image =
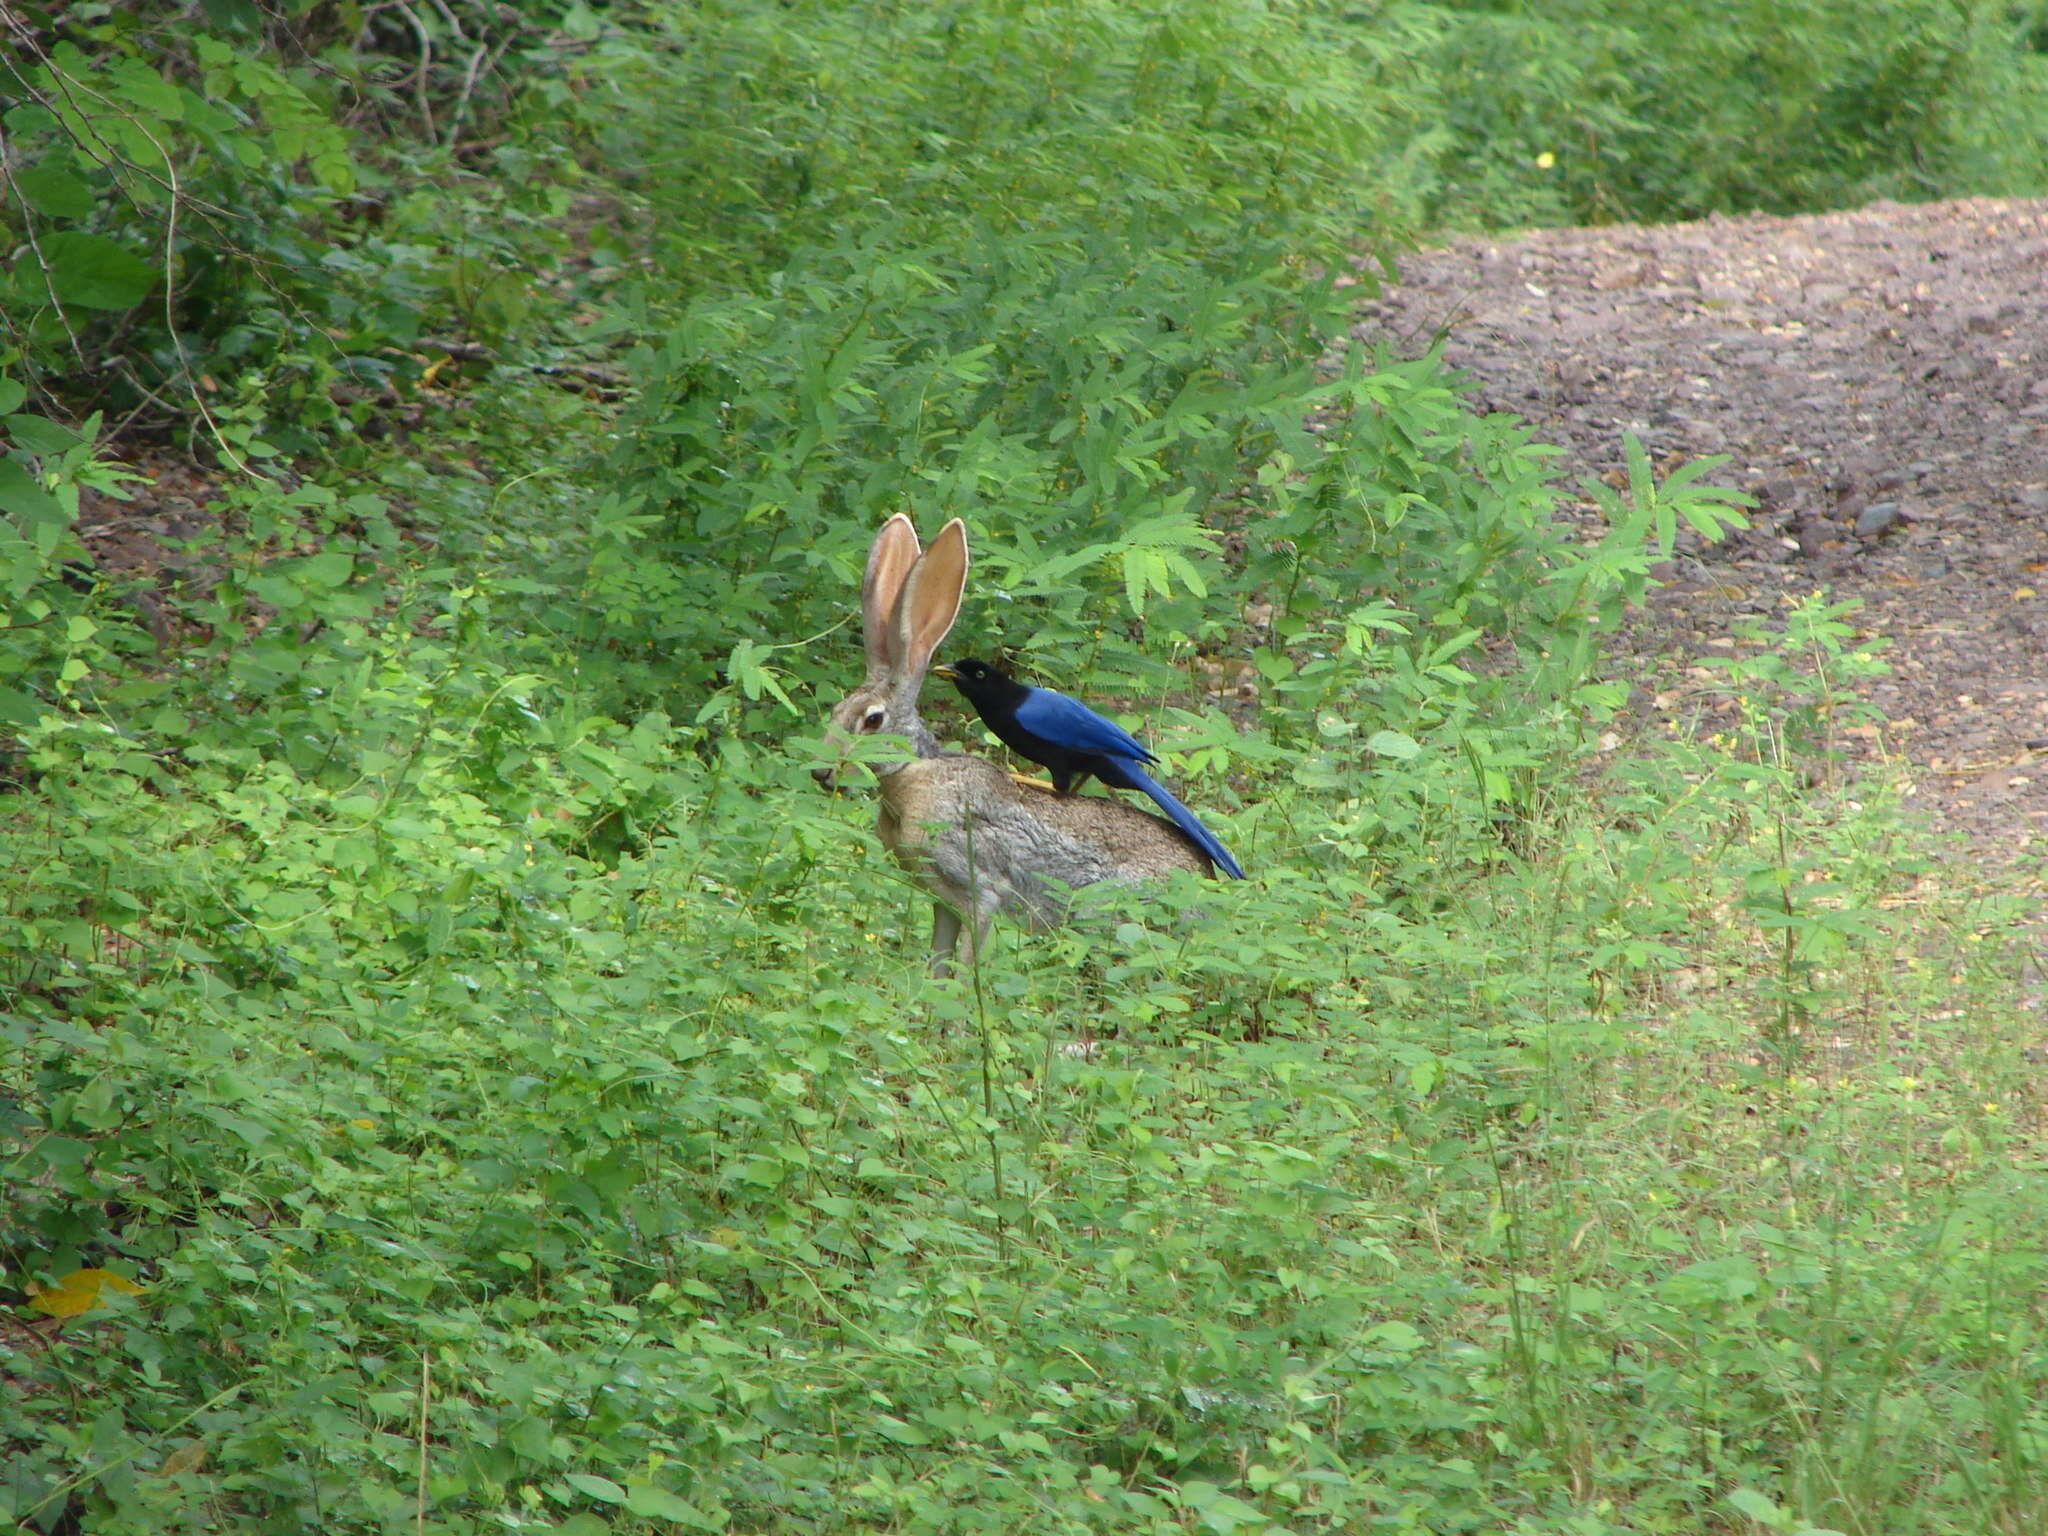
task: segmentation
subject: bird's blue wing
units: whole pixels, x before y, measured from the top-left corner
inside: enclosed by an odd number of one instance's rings
[[[1015,723],[1043,741],[1071,752],[1091,754],[1106,760],[1092,770],[1108,786],[1138,790],[1148,796],[1201,849],[1218,871],[1233,879],[1244,879],[1243,871],[1225,847],[1179,800],[1144,773],[1139,764],[1157,761],[1135,738],[1092,709],[1052,689],[1032,688],[1014,710]]]
[[[1138,740],[1108,719],[1074,699],[1050,689],[1032,687],[1014,711],[1018,725],[1047,742],[1075,752],[1092,753],[1146,764],[1157,760]]]

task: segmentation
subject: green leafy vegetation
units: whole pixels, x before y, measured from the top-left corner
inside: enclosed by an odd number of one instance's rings
[[[1642,0],[1448,0],[1428,79],[1441,84],[1432,117],[1444,152],[1434,161],[1430,205],[1435,217],[1462,225],[1654,221],[1754,210],[1788,213],[1855,205],[1880,197],[1909,201],[1970,194],[2038,195],[2044,191],[2043,127],[2048,119],[2048,37],[2039,0],[1742,0],[1726,5],[1660,5]]]
[[[1711,537],[1741,513],[1702,465],[1567,488],[1518,422],[1474,413],[1436,364],[1349,347],[1345,298],[1422,221],[1659,214],[1974,182],[2038,24],[1985,6],[1482,9],[1442,5],[563,5],[25,6],[9,19],[0,485],[0,835],[12,870],[0,911],[0,1516],[47,1532],[781,1530],[2024,1533],[2044,1524],[2043,1222],[2034,1085],[2007,962],[2011,907],[1953,879],[1906,830],[1887,785],[1843,779],[1834,751],[1882,649],[1825,603],[1786,611],[1634,731],[1598,646],[1685,527]],[[924,979],[922,902],[879,852],[869,803],[812,784],[818,719],[859,665],[848,614],[872,528],[891,511],[968,520],[977,553],[959,643],[1123,709],[1253,875],[1000,947],[960,982]],[[1775,95],[1723,67],[1744,24]],[[1601,126],[1594,155],[1552,136],[1565,118]]]

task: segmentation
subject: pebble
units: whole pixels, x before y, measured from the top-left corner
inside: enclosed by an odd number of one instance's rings
[[[1903,516],[1898,503],[1894,501],[1872,503],[1855,518],[1854,531],[1859,538],[1875,538],[1902,522]]]

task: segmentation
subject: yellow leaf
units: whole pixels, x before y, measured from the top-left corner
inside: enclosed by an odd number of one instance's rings
[[[120,1276],[102,1269],[78,1269],[64,1276],[54,1286],[44,1287],[31,1282],[29,1286],[30,1306],[53,1318],[66,1319],[81,1315],[100,1305],[103,1290],[133,1297],[142,1294],[142,1288]]]
[[[197,1441],[189,1441],[166,1456],[158,1472],[158,1476],[169,1477],[197,1472],[205,1464],[206,1450],[203,1444]]]
[[[2036,595],[2035,589],[2028,587],[2020,587],[2015,589],[2012,595],[2015,600],[2031,598]]]

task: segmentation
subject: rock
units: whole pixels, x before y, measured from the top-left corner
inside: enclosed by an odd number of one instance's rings
[[[1627,264],[1596,270],[1591,280],[1591,286],[1595,291],[1609,292],[1640,287],[1654,270],[1647,261]]]
[[[1746,487],[1749,494],[1756,498],[1762,510],[1789,509],[1799,504],[1801,500],[1799,483],[1787,476],[1752,479]]]
[[[1899,526],[1904,520],[1899,504],[1894,501],[1885,501],[1871,504],[1858,514],[1854,523],[1854,532],[1859,537],[1868,539],[1878,537],[1886,532]]]

